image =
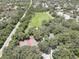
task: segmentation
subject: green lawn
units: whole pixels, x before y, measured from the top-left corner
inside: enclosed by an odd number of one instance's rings
[[[43,21],[49,21],[49,19],[55,18],[53,17],[48,13],[50,12],[38,12],[40,13],[35,13],[35,15],[31,20],[31,21],[28,26],[28,27],[25,32],[30,28],[33,27],[39,28],[37,27],[41,26]]]

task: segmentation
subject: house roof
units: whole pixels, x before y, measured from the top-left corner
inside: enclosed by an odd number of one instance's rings
[[[37,46],[38,42],[35,40],[33,36],[29,36],[31,37],[27,40],[21,41],[19,41],[19,46],[21,47],[26,45],[27,46]]]

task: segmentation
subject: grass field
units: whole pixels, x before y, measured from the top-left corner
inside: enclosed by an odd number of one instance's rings
[[[53,17],[48,13],[50,12],[38,12],[40,13],[35,13],[35,15],[31,20],[31,21],[28,26],[28,27],[25,32],[30,28],[33,27],[39,28],[37,27],[41,26],[43,21],[49,21],[49,19],[53,19],[55,17]]]

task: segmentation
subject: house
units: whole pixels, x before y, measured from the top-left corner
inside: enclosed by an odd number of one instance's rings
[[[38,42],[35,40],[33,36],[30,36],[30,38],[26,40],[22,41],[19,41],[19,46],[21,47],[26,45],[27,46],[37,46]]]

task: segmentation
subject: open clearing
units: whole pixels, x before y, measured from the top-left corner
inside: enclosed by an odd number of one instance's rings
[[[35,15],[31,20],[31,21],[28,26],[28,28],[24,31],[27,32],[29,28],[34,27],[38,28],[39,27],[41,26],[43,21],[47,21],[48,23],[49,20],[55,18],[53,17],[48,13],[50,12],[37,12],[39,13],[35,13]]]

